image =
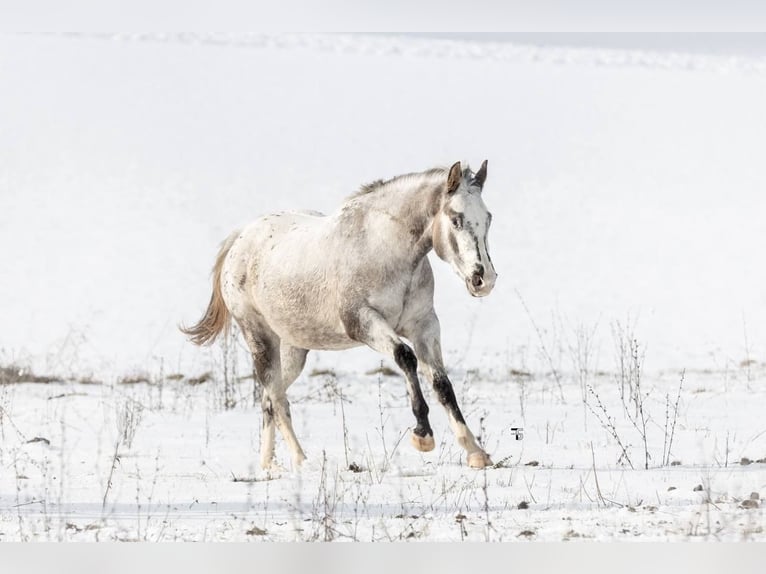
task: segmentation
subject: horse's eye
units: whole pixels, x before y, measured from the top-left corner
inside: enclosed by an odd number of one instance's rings
[[[456,216],[451,219],[452,224],[455,229],[461,229],[463,226],[463,220],[462,216]]]

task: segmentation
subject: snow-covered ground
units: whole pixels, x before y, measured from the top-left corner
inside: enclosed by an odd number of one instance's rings
[[[763,149],[766,130],[766,59],[753,49],[741,54],[554,46],[415,37],[190,35],[0,36],[0,368],[0,427],[0,539],[299,539],[557,540],[574,538],[763,539],[763,512],[750,493],[766,494],[766,427],[762,424],[766,371],[766,270],[760,257],[766,241]],[[382,358],[366,349],[310,355],[305,373],[291,389],[294,423],[310,460],[304,471],[264,474],[256,468],[261,409],[253,408],[247,354],[238,340],[200,350],[184,340],[175,325],[196,320],[209,298],[209,272],[218,244],[231,230],[266,212],[295,208],[331,211],[363,182],[464,159],[476,165],[489,158],[485,199],[494,215],[489,247],[500,277],[491,298],[472,300],[445,264],[434,262],[445,353],[470,425],[480,434],[499,467],[481,472],[467,470],[435,400],[430,398],[438,448],[425,456],[412,450],[405,434],[412,421],[401,379],[371,373]],[[646,432],[629,390],[639,380]],[[621,362],[640,366],[640,376],[619,370]],[[55,382],[24,383],[31,372]],[[638,357],[619,340],[638,340]],[[515,440],[511,427],[524,427],[524,440]],[[210,380],[194,385],[189,380],[209,372]]]

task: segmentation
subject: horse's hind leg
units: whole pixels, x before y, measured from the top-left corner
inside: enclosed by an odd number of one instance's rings
[[[265,330],[254,322],[239,321],[240,328],[251,352],[257,382],[262,386],[261,400],[262,412],[262,425],[260,449],[260,459],[261,467],[265,469],[270,468],[273,462],[275,447],[275,419],[270,397],[266,391],[267,387],[271,386],[277,378],[272,367],[273,362],[270,358],[274,353],[273,337],[264,337],[261,331]]]
[[[265,470],[273,465],[275,445],[275,428],[279,427],[281,433],[290,448],[294,464],[298,466],[306,458],[298,442],[292,427],[289,403],[286,397],[281,366],[281,345],[278,337],[269,329],[254,323],[240,325],[253,357],[256,375],[263,388],[262,404],[263,420],[260,457],[261,465]],[[293,362],[288,361],[288,370],[294,371],[295,367]]]
[[[305,365],[308,350],[290,346],[283,343],[280,347],[281,385],[277,398],[283,410],[284,418],[284,424],[280,424],[280,430],[290,448],[294,464],[298,467],[306,458],[292,427],[289,403],[286,397],[287,388],[298,378]]]

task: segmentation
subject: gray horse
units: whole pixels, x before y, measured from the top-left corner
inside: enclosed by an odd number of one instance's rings
[[[330,217],[316,212],[291,212],[264,216],[224,241],[213,268],[213,292],[207,311],[196,325],[181,330],[199,345],[212,342],[234,317],[241,329],[253,357],[256,374],[263,387],[263,430],[261,442],[261,465],[267,469],[273,464],[275,427],[279,428],[291,451],[294,466],[298,467],[306,458],[293,430],[286,390],[296,380],[304,367],[308,350],[338,350],[365,345],[393,359],[404,374],[416,424],[411,436],[413,446],[422,452],[433,450],[435,443],[418,377],[419,362],[447,413],[458,442],[466,451],[468,466],[480,468],[493,464],[466,424],[444,366],[440,343],[440,325],[433,306],[434,278],[427,255],[433,248],[438,256],[452,266],[472,296],[481,297],[491,293],[497,276],[488,252],[487,235],[491,219],[481,195],[488,169],[486,160],[476,174],[456,162],[450,169],[438,168],[371,183],[352,196]]]

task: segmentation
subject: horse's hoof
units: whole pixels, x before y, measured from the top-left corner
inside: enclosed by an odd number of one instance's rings
[[[488,454],[483,451],[476,451],[478,452],[469,453],[467,456],[467,463],[470,468],[475,468],[479,469],[494,465],[492,461]]]
[[[421,437],[412,432],[411,436],[411,440],[412,444],[416,450],[423,452],[429,452],[435,448],[435,442],[433,436],[427,435],[425,437]]]

